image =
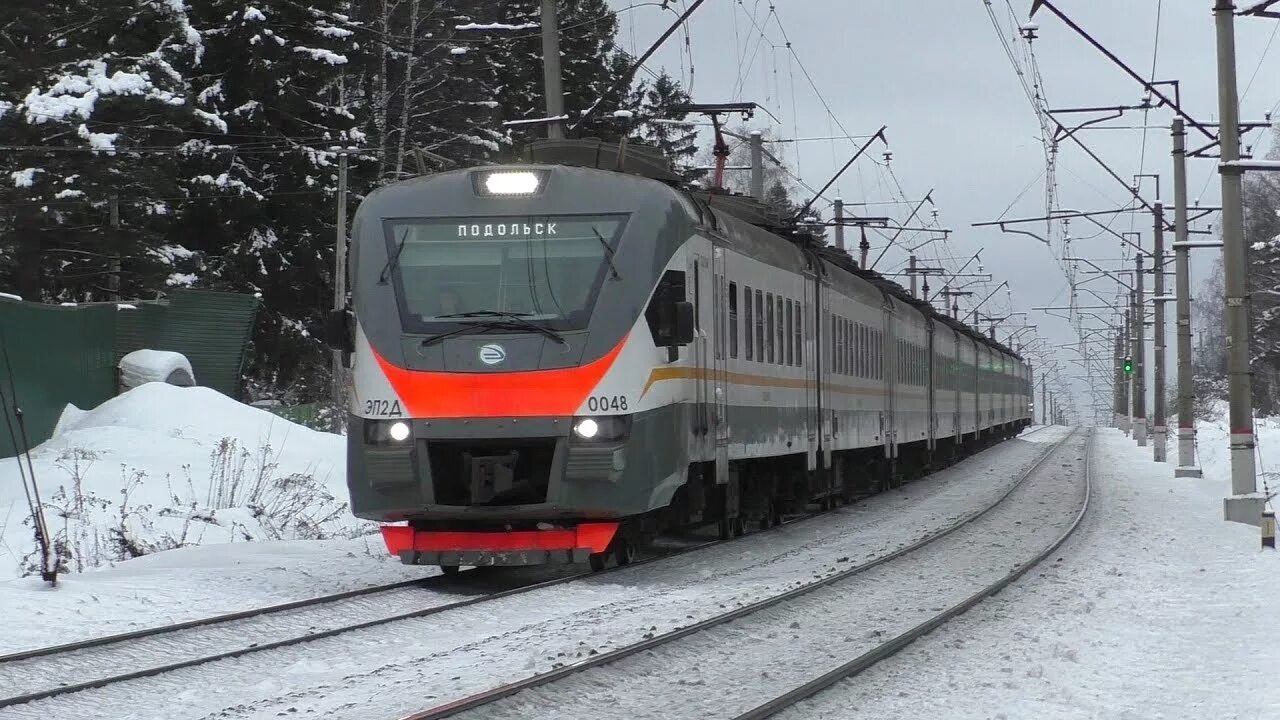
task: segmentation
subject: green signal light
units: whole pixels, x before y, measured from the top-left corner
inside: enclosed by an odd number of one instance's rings
[[[1133,364],[1131,359],[1126,357],[1123,364],[1123,370],[1125,374],[1131,374],[1133,371]]]

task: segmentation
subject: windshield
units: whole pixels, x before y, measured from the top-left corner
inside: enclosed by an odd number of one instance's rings
[[[625,217],[620,215],[597,216],[565,215],[391,220],[387,222],[388,257],[398,258],[392,274],[405,329],[438,333],[441,323],[458,323],[475,319],[460,317],[470,313],[511,313],[555,329],[584,329],[600,286],[609,272],[609,255],[616,245]]]

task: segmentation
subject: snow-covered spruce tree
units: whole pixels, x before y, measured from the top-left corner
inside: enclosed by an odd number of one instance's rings
[[[640,112],[645,120],[640,123],[636,133],[639,140],[660,147],[677,168],[683,168],[680,173],[686,181],[702,178],[706,173],[689,168],[695,163],[698,152],[697,140],[698,134],[695,126],[648,122],[653,119],[684,120],[688,115],[671,110],[674,106],[691,102],[689,95],[677,80],[664,71],[654,81],[641,84],[642,100]]]
[[[258,293],[262,301],[246,375],[251,397],[269,394],[285,402],[306,402],[324,394],[328,376],[327,355],[315,334],[332,299],[338,148],[364,145],[348,97],[355,82],[350,74],[361,65],[363,45],[345,0],[316,0],[303,4],[285,0],[203,0],[193,5],[193,21],[204,37],[203,51],[188,70],[196,108],[206,124],[186,141],[179,171],[188,195],[164,253],[169,259],[190,256],[199,263],[194,271],[173,273],[169,284]],[[352,157],[353,177],[363,158]]]
[[[615,121],[611,113],[618,109],[629,109],[618,98],[614,89],[619,67],[615,45],[617,19],[604,0],[561,0],[557,6],[560,31],[561,70],[565,109],[571,125],[598,99],[605,98],[593,118],[577,134],[584,137],[600,137],[611,140],[618,139],[626,126]],[[469,4],[471,21],[477,25],[502,25],[501,29],[471,31],[497,72],[498,86],[496,97],[500,122],[546,117],[543,78],[539,0],[480,0]],[[508,135],[516,146],[546,135],[544,125],[509,128]]]
[[[191,25],[183,5],[175,0],[8,0],[0,15],[0,142],[21,149],[0,154],[0,200],[6,232],[0,235],[0,281],[28,299],[78,301],[107,299],[116,291],[125,298],[146,295],[159,283],[152,250],[159,245],[170,207],[164,199],[176,194],[170,149],[195,122],[181,68],[201,52],[202,37]],[[113,204],[121,227],[113,229]]]

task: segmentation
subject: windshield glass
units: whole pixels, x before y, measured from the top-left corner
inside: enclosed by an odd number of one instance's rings
[[[518,314],[530,321],[556,329],[584,329],[609,265],[606,257],[614,249],[626,216],[567,216],[563,215],[389,220],[386,225],[389,257],[399,255],[393,275],[405,330],[439,331],[442,323],[468,322],[458,315],[491,312]]]

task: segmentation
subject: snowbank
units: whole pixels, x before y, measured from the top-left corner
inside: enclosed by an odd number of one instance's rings
[[[1213,420],[1198,420],[1196,426],[1196,455],[1205,480],[1221,481],[1224,496],[1230,492],[1231,465],[1229,443],[1228,405],[1224,400],[1213,404]],[[1262,491],[1264,480],[1272,492],[1280,488],[1280,417],[1255,418],[1255,456],[1258,490]],[[1169,447],[1170,458],[1177,462],[1176,430],[1171,436]]]
[[[68,406],[57,426],[53,437],[33,450],[32,458],[51,534],[56,535],[68,572],[79,572],[150,553],[186,546],[264,540],[352,537],[372,527],[350,516],[346,504],[344,438],[296,425],[265,411],[247,406],[209,389],[148,382],[87,412]],[[0,576],[30,572],[35,546],[16,459],[0,459]]]

